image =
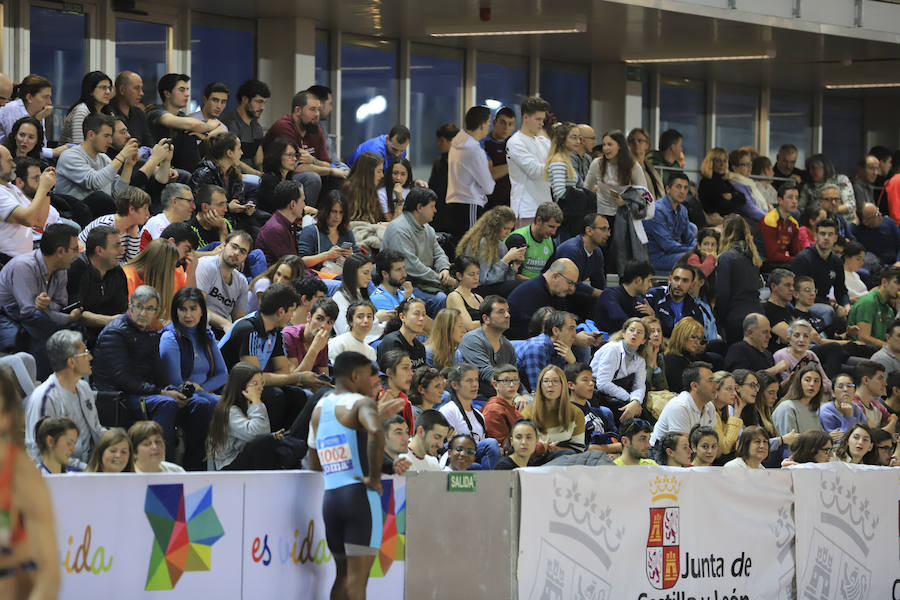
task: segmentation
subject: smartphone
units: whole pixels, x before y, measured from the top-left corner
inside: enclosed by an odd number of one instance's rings
[[[342,248],[347,250],[352,249],[353,244],[351,243],[353,242],[343,242],[341,246]]]
[[[60,312],[65,313],[67,314],[72,312],[74,309],[82,307],[81,306],[81,301],[77,301],[60,309]]]

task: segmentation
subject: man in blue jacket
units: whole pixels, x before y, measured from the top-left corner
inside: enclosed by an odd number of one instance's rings
[[[694,247],[696,240],[697,226],[690,222],[687,209],[683,206],[688,194],[690,182],[683,172],[675,172],[669,176],[666,186],[667,195],[655,201],[655,214],[651,219],[644,221],[644,227],[648,237],[648,243],[651,262],[655,269],[670,270],[680,258]]]
[[[673,328],[682,318],[691,317],[703,325],[704,321],[703,313],[692,296],[688,292],[694,280],[694,272],[690,266],[679,266],[674,268],[669,277],[667,286],[661,286],[650,289],[646,296],[646,300],[654,310],[661,323],[663,334],[667,338],[671,336]]]

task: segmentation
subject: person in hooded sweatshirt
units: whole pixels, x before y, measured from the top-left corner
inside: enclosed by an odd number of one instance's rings
[[[475,106],[468,109],[465,116],[464,127],[452,140],[448,158],[448,187],[446,204],[469,204],[468,218],[470,229],[477,221],[477,209],[487,203],[487,195],[493,192],[495,183],[490,171],[488,160],[480,143],[488,134],[490,122],[490,109],[485,106]]]

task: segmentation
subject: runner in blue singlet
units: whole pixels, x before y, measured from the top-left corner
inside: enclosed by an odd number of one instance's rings
[[[369,359],[362,354],[348,351],[337,356],[334,362],[335,391],[321,399],[313,412],[309,437],[309,457],[312,468],[323,471],[325,483],[323,510],[327,544],[335,559],[337,572],[331,598],[364,599],[370,569],[381,545],[382,525],[380,470],[384,443],[381,421],[373,399],[373,372],[377,376],[377,370]]]

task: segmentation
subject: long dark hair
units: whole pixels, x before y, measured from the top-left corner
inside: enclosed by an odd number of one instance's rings
[[[395,213],[397,201],[393,194],[393,187],[392,172],[395,164],[400,164],[407,170],[407,181],[401,186],[406,189],[411,189],[414,180],[411,163],[404,157],[391,159],[386,170],[382,183],[385,190],[388,208],[388,212],[391,214]]]
[[[829,435],[823,431],[815,430],[811,430],[800,434],[790,447],[791,453],[791,458],[796,464],[811,463],[815,462],[816,454],[832,441]]]
[[[3,144],[10,152],[14,160],[17,156],[17,144],[16,137],[22,125],[27,124],[33,125],[36,129],[37,133],[35,147],[25,155],[36,160],[41,160],[41,151],[44,141],[44,131],[41,122],[31,116],[27,116],[19,119],[14,123],[9,134],[4,139]]]
[[[616,176],[618,185],[623,186],[627,186],[632,184],[631,177],[631,172],[635,164],[635,160],[628,145],[627,140],[623,132],[619,130],[615,130],[604,133],[601,139],[601,143],[603,137],[609,137],[616,142],[619,148],[615,161],[616,167]],[[601,156],[600,171],[602,177],[606,172],[608,162],[605,156]]]
[[[802,377],[807,373],[812,372],[819,376],[820,380],[819,389],[817,393],[809,402],[808,408],[813,411],[818,412],[824,391],[821,374],[818,370],[815,364],[807,364],[792,375],[790,379],[790,385],[787,392],[782,399],[782,401],[789,400],[801,401],[803,397],[802,382]]]
[[[193,369],[192,361],[186,361],[185,358],[193,358],[191,344],[186,335],[186,330],[179,321],[177,312],[179,307],[190,301],[196,302],[201,308],[201,319],[195,327],[196,334],[195,336],[198,344],[207,357],[209,365],[208,376],[212,376],[215,369],[215,362],[212,350],[212,342],[208,333],[208,311],[204,296],[199,289],[188,286],[182,288],[175,293],[171,304],[170,317],[175,337],[181,351],[181,373],[183,380],[189,376]],[[190,367],[185,362],[191,362]]]
[[[245,416],[247,414],[249,403],[243,393],[250,380],[257,374],[261,372],[259,368],[249,363],[243,362],[238,362],[231,369],[220,399],[216,405],[209,427],[207,439],[207,457],[212,459],[217,451],[224,448],[229,438],[230,408],[235,405]]]
[[[866,423],[858,422],[848,428],[835,450],[835,456],[841,460],[850,460],[849,445],[850,436],[856,429],[860,429],[866,432],[870,437],[872,444],[872,448],[861,458],[861,464],[872,465],[879,465],[878,457],[872,430]]]
[[[354,254],[346,258],[343,268],[341,285],[339,289],[350,301],[359,300],[369,300],[368,290],[359,288],[357,271],[366,264],[372,264],[370,257],[360,254]]]
[[[281,178],[281,158],[287,148],[291,147],[298,151],[297,146],[291,141],[282,137],[277,137],[264,147],[264,153],[262,165],[262,172],[276,174]]]
[[[103,80],[108,81],[112,92],[112,80],[104,73],[100,71],[92,71],[83,76],[81,87],[81,91],[79,99],[69,108],[67,115],[80,103],[84,103],[89,110],[89,114],[93,114],[97,112],[93,95],[95,89]],[[112,111],[108,104],[100,110],[102,113],[111,115]]]
[[[341,222],[337,227],[338,234],[341,236],[347,234],[349,223],[349,213],[346,201],[339,190],[332,190],[323,198],[319,201],[316,226],[319,232],[324,233],[328,233],[328,220],[330,212],[335,204],[339,204],[342,208],[343,214]]]

